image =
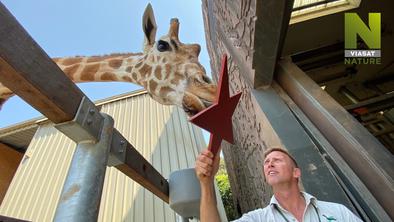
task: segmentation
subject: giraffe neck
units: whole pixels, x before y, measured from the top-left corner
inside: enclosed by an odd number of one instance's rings
[[[142,69],[146,58],[142,53],[136,54],[127,53],[129,54],[116,54],[104,56],[78,57],[73,57],[54,59],[57,64],[70,79],[75,83],[88,82],[106,82],[110,81],[123,82],[131,82],[139,85],[143,85],[144,80],[150,70],[146,70]]]
[[[75,83],[88,82],[107,82],[111,81],[118,82],[128,82],[137,84],[144,87],[149,92],[155,94],[166,94],[170,91],[170,87],[168,84],[160,85],[159,84],[164,78],[169,79],[173,71],[170,64],[168,64],[165,58],[159,58],[153,55],[147,56],[141,53],[134,54],[130,53],[126,54],[115,54],[104,56],[76,57],[57,58],[53,59],[68,77]],[[0,109],[6,100],[7,100],[15,94],[6,87],[0,83]],[[163,104],[170,104],[171,102],[159,96],[152,95],[155,99]]]

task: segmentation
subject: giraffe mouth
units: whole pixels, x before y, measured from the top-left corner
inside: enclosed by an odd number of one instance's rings
[[[183,109],[189,117],[191,117],[198,113],[200,111],[190,108],[192,107],[188,107],[184,104],[182,104],[182,107]]]
[[[216,85],[211,84],[210,85],[201,87],[191,87],[185,91],[182,101],[182,107],[189,117],[191,117],[211,106],[215,101],[215,97],[217,89]]]
[[[202,98],[198,98],[199,100],[200,106],[192,106],[188,105],[184,102],[182,103],[182,107],[185,112],[186,112],[189,117],[191,117],[195,115],[201,111],[209,107],[213,104],[213,102]]]

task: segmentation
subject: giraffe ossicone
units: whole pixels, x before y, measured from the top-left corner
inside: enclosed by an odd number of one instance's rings
[[[143,86],[152,98],[161,104],[170,105],[176,105],[182,108],[190,117],[211,105],[214,101],[216,96],[217,87],[206,74],[204,67],[199,63],[198,58],[200,51],[200,46],[197,44],[184,44],[178,39],[179,23],[177,19],[171,19],[169,31],[167,35],[163,36],[156,41],[155,39],[157,27],[152,7],[149,3],[143,15],[144,49],[142,53],[137,53],[115,54],[103,56],[77,57],[55,58],[54,60],[67,76],[75,83],[86,82],[97,82],[112,81],[131,82]],[[14,95],[13,92],[0,83],[0,108],[8,98]]]

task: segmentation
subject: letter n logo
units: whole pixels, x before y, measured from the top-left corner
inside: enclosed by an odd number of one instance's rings
[[[356,13],[345,13],[345,49],[357,49],[357,33],[360,37],[370,49],[381,49],[381,13],[369,13],[369,26],[366,25]]]

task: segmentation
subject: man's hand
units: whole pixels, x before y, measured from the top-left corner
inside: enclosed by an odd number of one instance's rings
[[[207,149],[206,149],[201,152],[201,153],[197,158],[195,165],[195,168],[197,177],[202,185],[209,185],[213,184],[214,177],[218,171],[219,166],[220,156],[219,151],[215,157],[214,157],[213,153]]]
[[[195,167],[196,175],[200,182],[201,188],[200,216],[200,222],[219,222],[220,220],[219,214],[218,212],[216,198],[214,190],[214,186],[213,181],[214,181],[214,177],[218,171],[220,158],[220,148],[215,157],[212,152],[205,148],[201,153],[196,160]]]

